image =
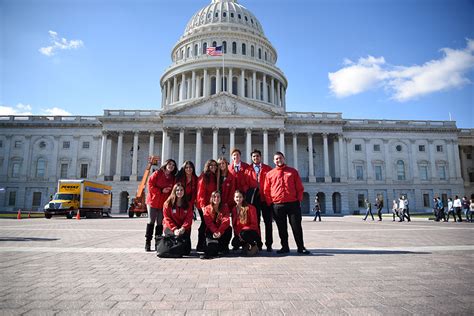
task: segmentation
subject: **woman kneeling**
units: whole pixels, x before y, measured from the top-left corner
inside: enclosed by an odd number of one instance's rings
[[[254,256],[258,251],[258,244],[261,238],[259,234],[256,208],[252,205],[247,203],[244,199],[242,192],[236,190],[234,194],[234,201],[236,205],[232,210],[232,220],[234,232],[234,238],[232,242],[233,249],[238,249],[241,245],[244,255]]]
[[[210,202],[211,203],[204,208],[204,218],[206,226],[206,236],[205,255],[201,257],[204,259],[209,259],[216,256],[220,253],[225,255],[229,253],[229,244],[232,234],[232,230],[230,227],[230,217],[228,205],[221,203],[221,195],[219,191],[214,191],[211,195]]]

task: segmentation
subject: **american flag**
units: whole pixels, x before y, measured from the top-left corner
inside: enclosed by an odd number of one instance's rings
[[[206,51],[207,55],[212,56],[222,56],[222,46],[218,46],[216,47],[208,47]]]

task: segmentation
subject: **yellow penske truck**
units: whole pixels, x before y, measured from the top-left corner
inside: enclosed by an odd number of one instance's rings
[[[68,218],[71,218],[79,212],[80,216],[92,217],[105,215],[110,217],[112,198],[112,187],[110,186],[99,183],[86,180],[59,180],[57,192],[49,203],[44,206],[44,212],[45,218],[49,219],[54,215],[64,215]]]

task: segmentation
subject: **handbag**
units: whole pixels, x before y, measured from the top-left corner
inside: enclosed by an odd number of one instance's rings
[[[178,258],[183,256],[184,250],[184,244],[183,240],[173,235],[169,235],[167,236],[163,236],[159,242],[157,246],[157,256],[163,258]]]

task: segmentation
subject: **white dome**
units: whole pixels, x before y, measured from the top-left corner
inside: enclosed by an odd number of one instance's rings
[[[187,25],[185,31],[185,35],[193,32],[202,27],[217,24],[233,24],[237,26],[249,28],[253,30],[260,35],[264,35],[264,33],[260,23],[254,15],[245,7],[237,3],[237,0],[212,0],[212,3],[198,11],[190,20]]]

